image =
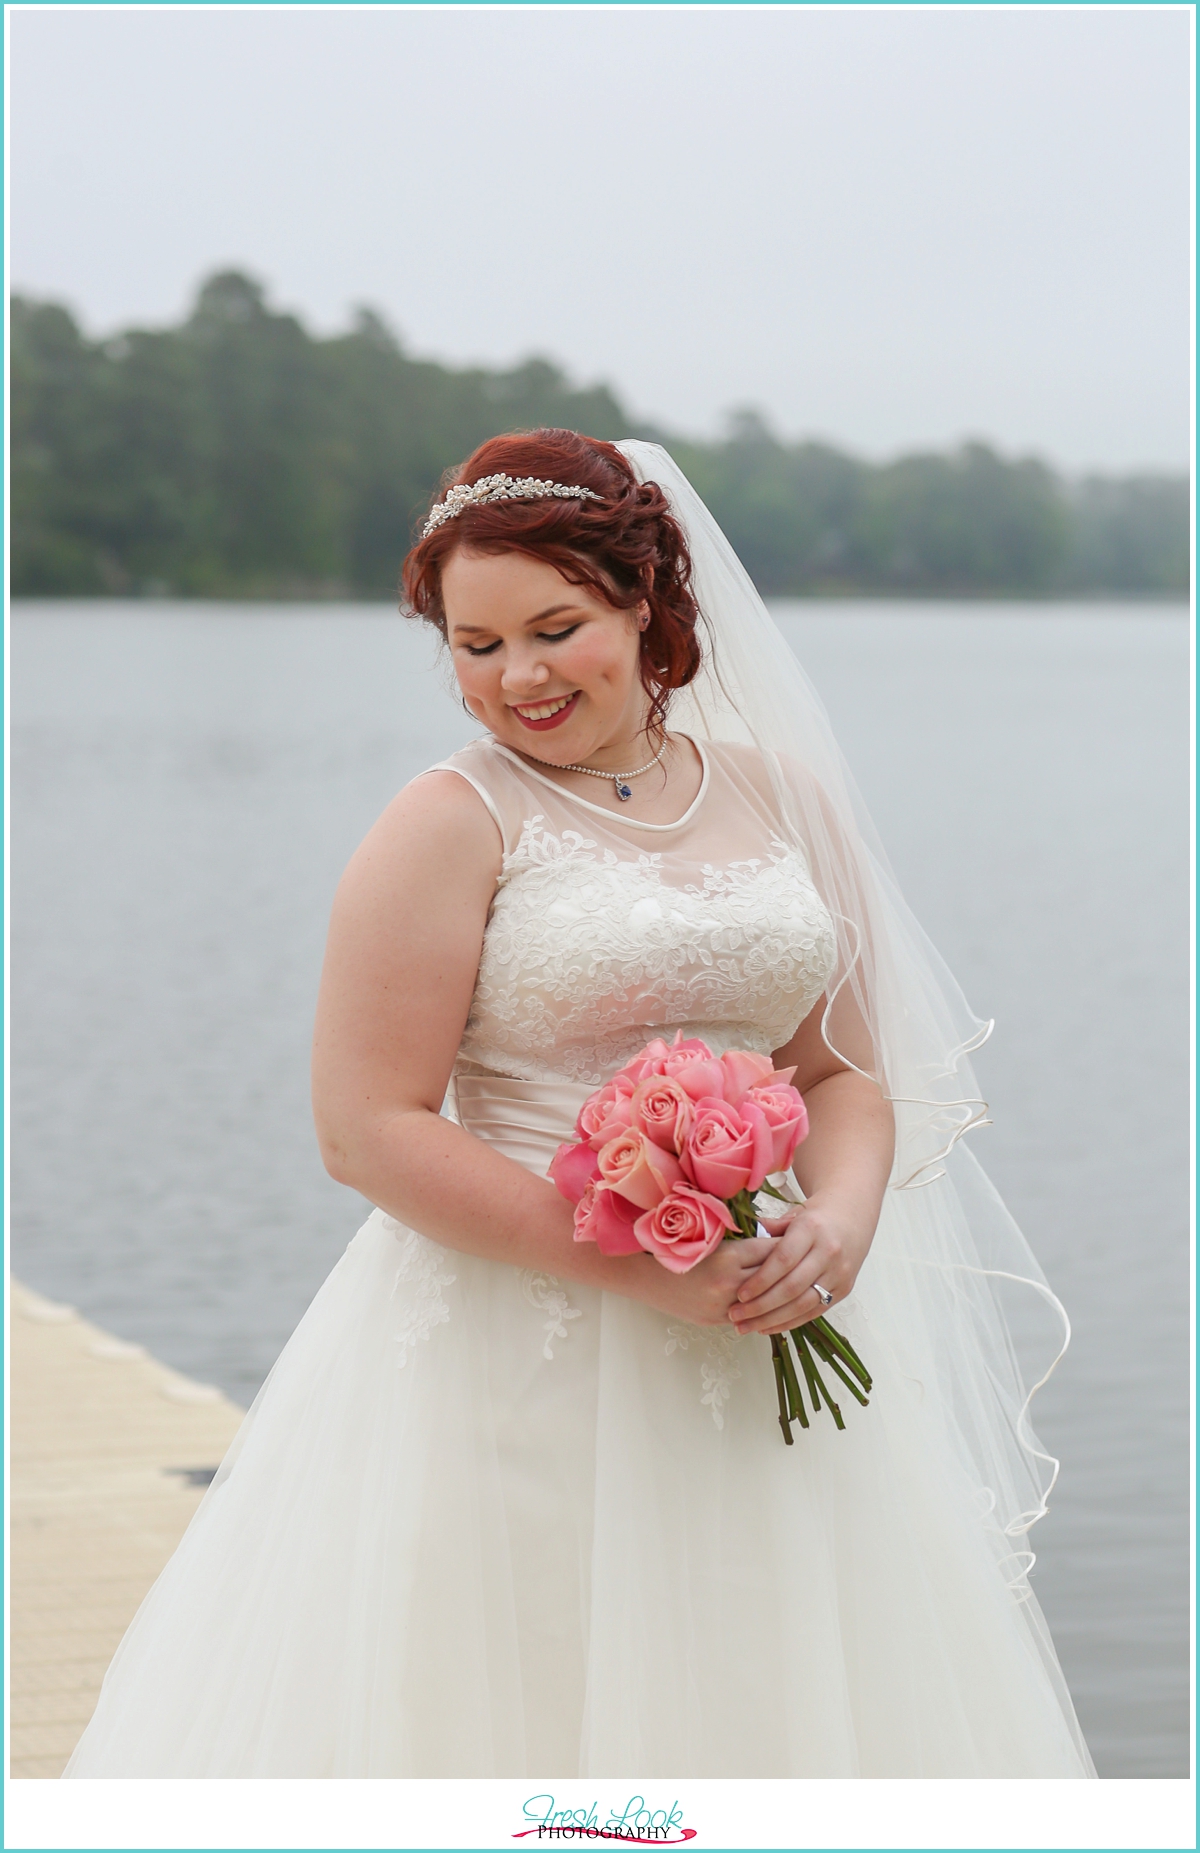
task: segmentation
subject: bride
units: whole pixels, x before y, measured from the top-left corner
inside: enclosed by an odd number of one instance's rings
[[[181,1544],[128,1629],[67,1774],[73,1777],[651,1777],[1083,1777],[1095,1774],[1027,1574],[1027,1539],[1058,1468],[1036,1444],[996,1282],[1021,1282],[1056,1307],[1034,1260],[958,1136],[983,1116],[965,1057],[984,1034],[900,899],[813,693],[720,532],[666,452],[548,430],[489,441],[455,474],[404,566],[409,608],[439,630],[480,738],[403,789],[352,859],[335,902],[315,1037],[314,1106],[327,1168],[377,1205],[323,1286],[267,1379]],[[573,1240],[571,1207],[545,1177],[585,1098],[653,1036],[679,1033],[794,1064],[812,1128],[793,1165],[800,1203],[684,1274]],[[768,1335],[815,1318],[828,1304],[875,1377],[870,1405],[781,1441]]]

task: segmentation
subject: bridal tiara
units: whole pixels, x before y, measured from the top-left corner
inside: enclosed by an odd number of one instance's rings
[[[557,483],[531,477],[516,479],[501,472],[480,479],[472,484],[456,484],[447,491],[444,499],[433,507],[422,531],[421,541],[470,506],[510,499],[604,499],[598,493],[582,486]]]

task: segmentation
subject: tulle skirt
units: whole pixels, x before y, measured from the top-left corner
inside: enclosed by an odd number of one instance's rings
[[[347,1247],[269,1375],[179,1547],[139,1610],[110,1666],[95,1714],[65,1773],[72,1777],[1078,1777],[1094,1775],[1039,1609],[956,1444],[952,1413],[894,1341],[886,1233],[836,1317],[876,1376],[869,1409],[845,1400],[845,1433],[824,1416],[783,1446],[767,1340],[677,1325],[636,1302],[444,1249],[375,1210]],[[551,1126],[533,1124],[495,1137],[544,1172]],[[931,1213],[928,1192],[916,1209],[890,1199],[884,1219]]]

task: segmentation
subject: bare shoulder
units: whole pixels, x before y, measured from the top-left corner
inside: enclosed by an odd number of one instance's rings
[[[401,790],[382,813],[350,860],[339,888],[339,901],[354,897],[367,901],[372,893],[404,891],[408,896],[434,885],[440,894],[460,898],[481,893],[491,897],[501,868],[503,852],[499,829],[479,792],[467,780],[450,770],[435,770],[417,777]]]
[[[314,1103],[328,1164],[339,1176],[347,1130],[385,1110],[419,1104],[437,1113],[467,1020],[502,852],[499,831],[478,791],[454,772],[438,770],[416,779],[393,799],[351,858],[334,899],[318,1004],[313,1057]]]

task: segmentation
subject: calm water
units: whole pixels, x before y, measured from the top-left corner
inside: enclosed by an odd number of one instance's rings
[[[399,784],[476,732],[439,679],[427,642],[385,609],[94,604],[18,606],[13,622],[13,1257],[23,1279],[246,1403],[362,1216],[361,1201],[326,1178],[316,1154],[307,1101],[308,1038],[329,901],[347,855]],[[1099,1768],[1111,1777],[1187,1774],[1187,623],[1176,609],[780,604],[776,613],[820,689],[909,896],[979,1012],[999,1022],[977,1065],[998,1123],[975,1142],[1075,1320],[1075,1345],[1038,1403],[1039,1428],[1064,1465],[1034,1572]]]

